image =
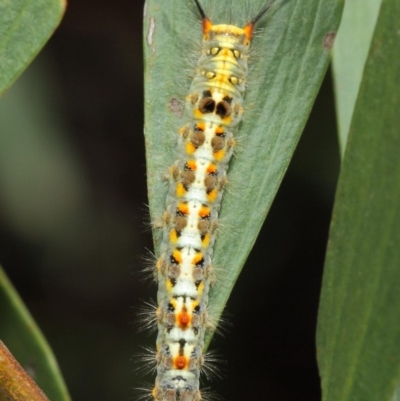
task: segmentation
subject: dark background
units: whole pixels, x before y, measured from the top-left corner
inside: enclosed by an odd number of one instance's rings
[[[142,1],[71,0],[62,24],[40,55],[0,103],[0,128],[12,137],[10,148],[5,148],[14,155],[0,166],[0,261],[47,338],[56,355],[73,400],[137,400],[135,387],[151,387],[152,375],[143,377],[136,361],[143,345],[152,346],[156,338],[137,331],[137,308],[144,300],[155,299],[156,288],[139,273],[146,265],[152,245],[147,206],[143,129]],[[315,338],[316,320],[323,263],[339,163],[331,79],[328,72],[300,143],[264,226],[228,304],[225,335],[214,338],[213,347],[227,363],[223,368],[225,378],[215,380],[210,386],[226,400],[320,401],[319,379],[316,364]],[[27,140],[20,132],[36,131]]]

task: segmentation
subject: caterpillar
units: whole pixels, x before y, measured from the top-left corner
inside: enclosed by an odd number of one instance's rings
[[[243,28],[227,24],[214,25],[203,9],[199,0],[194,1],[202,20],[203,39],[201,53],[189,91],[186,97],[186,112],[190,121],[178,130],[177,159],[169,170],[169,189],[162,221],[163,234],[160,249],[160,257],[156,264],[158,287],[156,318],[158,329],[156,348],[157,375],[152,397],[157,401],[200,401],[202,397],[199,387],[200,373],[205,361],[203,353],[205,331],[213,326],[207,311],[209,287],[216,281],[211,261],[218,223],[218,216],[224,189],[227,184],[227,169],[236,144],[234,136],[244,112],[243,101],[248,70],[249,49],[256,23],[267,13],[274,1],[269,1]]]

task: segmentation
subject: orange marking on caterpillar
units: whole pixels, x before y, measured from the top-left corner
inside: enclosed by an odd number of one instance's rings
[[[203,254],[200,252],[199,252],[193,257],[192,262],[192,264],[195,265],[200,262],[203,258]]]
[[[229,81],[226,76],[222,75],[218,75],[218,77],[219,77],[217,81],[218,85],[223,86],[223,84],[229,83]]]
[[[197,162],[194,160],[188,160],[186,163],[187,166],[190,170],[195,171],[197,168]]]
[[[171,229],[170,232],[170,237],[169,235],[170,241],[173,245],[174,244],[177,242],[178,238],[178,237],[177,233],[175,229]]]
[[[202,23],[203,33],[206,38],[208,34],[212,28],[212,23],[210,19],[206,17],[207,18],[203,18]]]
[[[214,163],[210,163],[207,167],[207,171],[206,169],[207,174],[212,174],[217,172],[217,167]]]
[[[192,142],[187,142],[186,145],[186,151],[188,155],[192,155],[196,150],[195,144],[194,146]]]
[[[204,118],[204,114],[198,109],[197,108],[193,110],[193,114],[194,118],[199,119]]]
[[[213,155],[215,159],[215,160],[219,161],[223,159],[224,158],[226,153],[225,152],[224,150],[213,151]]]
[[[204,291],[204,281],[202,281],[197,288],[197,291],[198,295],[202,295]]]
[[[199,211],[198,213],[199,217],[203,218],[211,216],[210,215],[211,211],[209,207],[207,206],[202,206]]]
[[[183,259],[182,260],[182,255],[180,251],[176,249],[175,249],[172,254],[173,258],[175,259],[178,264],[181,264]]]
[[[189,214],[189,207],[187,203],[185,202],[180,202],[177,209],[178,209],[178,212],[182,214],[187,215]]]
[[[221,135],[224,134],[225,131],[223,127],[221,126],[217,126],[215,130],[215,134],[217,135]]]
[[[206,248],[209,246],[210,240],[210,234],[206,234],[203,239],[202,242],[203,247]]]
[[[205,130],[205,123],[203,122],[197,122],[197,124],[196,125],[198,130],[203,131]]]
[[[187,366],[187,358],[184,356],[177,356],[174,360],[174,365],[176,369],[181,370],[185,369]]]
[[[174,286],[171,279],[167,279],[166,282],[166,289],[168,293],[171,292],[171,291]]]
[[[181,329],[185,329],[190,325],[191,321],[191,316],[188,312],[185,306],[183,309],[182,307],[182,312],[177,315],[176,317],[176,321],[179,326]]]
[[[232,117],[230,116],[226,117],[221,117],[222,120],[223,118],[223,122],[227,125],[231,124],[232,120]]]
[[[246,24],[244,28],[243,29],[245,35],[248,41],[250,42],[251,38],[252,40],[254,29],[254,25],[251,21],[250,23]]]
[[[216,200],[218,195],[218,190],[216,189],[214,189],[207,194],[207,199],[208,199],[210,203],[212,203]]]
[[[176,196],[179,198],[183,197],[187,192],[182,183],[177,183],[176,186]]]

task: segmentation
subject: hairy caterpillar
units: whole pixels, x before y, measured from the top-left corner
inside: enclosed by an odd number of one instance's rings
[[[170,187],[166,203],[167,207],[162,220],[163,236],[160,248],[160,257],[157,262],[158,294],[156,316],[158,331],[156,359],[157,367],[156,383],[151,395],[158,401],[197,401],[202,398],[199,388],[200,372],[205,360],[203,353],[205,331],[211,324],[207,312],[208,292],[215,279],[211,262],[216,233],[218,215],[224,188],[227,184],[226,171],[235,146],[234,134],[244,112],[243,98],[248,70],[247,62],[255,25],[269,10],[274,0],[270,1],[242,28],[228,24],[214,25],[207,16],[198,0],[194,0],[202,19],[203,33],[202,50],[186,100],[186,112],[191,121],[179,129],[178,158],[169,170]]]

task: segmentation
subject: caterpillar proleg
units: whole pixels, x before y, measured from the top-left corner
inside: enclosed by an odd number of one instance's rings
[[[243,27],[227,24],[214,25],[204,10],[199,0],[194,1],[202,20],[203,38],[200,57],[197,62],[194,77],[185,100],[186,113],[190,121],[178,130],[177,159],[169,169],[169,190],[166,202],[166,209],[162,218],[163,235],[160,247],[160,257],[156,264],[158,285],[157,307],[156,314],[158,333],[156,349],[157,376],[152,395],[155,401],[198,401],[202,399],[199,387],[200,372],[205,360],[203,353],[205,331],[211,325],[207,310],[209,289],[215,279],[212,264],[212,256],[218,222],[218,214],[227,180],[228,165],[235,147],[235,134],[244,112],[243,98],[248,70],[249,51],[255,25],[267,13],[274,1],[270,1]]]

